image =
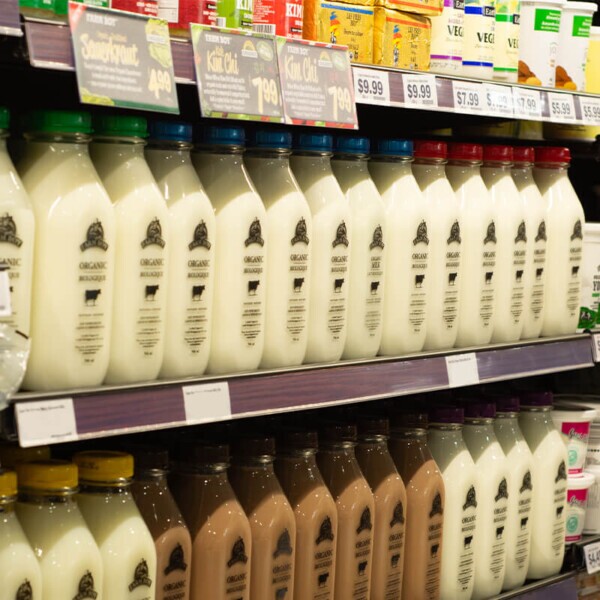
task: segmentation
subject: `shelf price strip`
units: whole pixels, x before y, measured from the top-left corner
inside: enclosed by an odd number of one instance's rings
[[[438,103],[436,83],[436,79],[434,75],[412,74],[402,74],[402,79],[404,98],[404,105],[411,108],[432,109],[437,109]]]
[[[454,109],[466,114],[484,114],[486,110],[486,102],[484,96],[484,89],[482,84],[469,82],[457,81],[452,82],[453,87]]]
[[[390,106],[390,94],[389,73],[386,71],[354,67],[353,70],[355,98],[357,103]]]
[[[554,122],[573,123],[577,121],[574,102],[574,97],[570,94],[548,92],[548,99],[550,120]]]

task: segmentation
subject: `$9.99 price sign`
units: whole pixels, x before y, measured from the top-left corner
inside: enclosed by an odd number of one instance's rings
[[[431,75],[411,74],[403,74],[402,78],[404,97],[404,105],[416,108],[436,108],[438,104],[437,96],[436,81],[435,76]]]
[[[386,71],[353,67],[355,97],[357,102],[362,103],[369,104],[390,105],[390,98],[389,75]]]

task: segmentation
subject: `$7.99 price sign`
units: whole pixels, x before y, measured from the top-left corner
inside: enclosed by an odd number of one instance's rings
[[[480,114],[484,112],[486,108],[486,104],[484,100],[483,88],[482,84],[469,82],[453,81],[454,109],[463,113]]]

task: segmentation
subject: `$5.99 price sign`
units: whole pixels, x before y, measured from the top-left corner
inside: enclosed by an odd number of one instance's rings
[[[555,122],[576,122],[576,116],[574,102],[574,97],[570,94],[553,93],[549,91],[548,95],[549,111],[551,120]]]
[[[587,125],[600,125],[600,99],[581,96],[579,98],[583,123]]]

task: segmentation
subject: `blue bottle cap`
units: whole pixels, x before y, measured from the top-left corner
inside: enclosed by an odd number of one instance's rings
[[[182,122],[154,121],[149,123],[149,135],[150,139],[167,141],[192,142],[192,127],[190,124]]]
[[[241,146],[245,145],[245,130],[241,127],[206,126],[202,131],[201,140],[204,144],[213,145],[236,146]]]
[[[355,136],[340,136],[336,138],[335,151],[336,153],[359,154],[363,155],[365,154],[369,154],[370,148],[370,142],[367,137]]]
[[[291,148],[292,142],[292,137],[291,133],[284,131],[262,130],[257,130],[251,134],[247,146],[255,148],[278,149],[287,149]]]
[[[300,134],[294,137],[294,149],[302,151],[327,152],[332,152],[333,146],[333,139],[331,135],[323,134]]]
[[[377,154],[382,155],[406,157],[413,157],[413,141],[402,139],[382,139],[377,141]]]

